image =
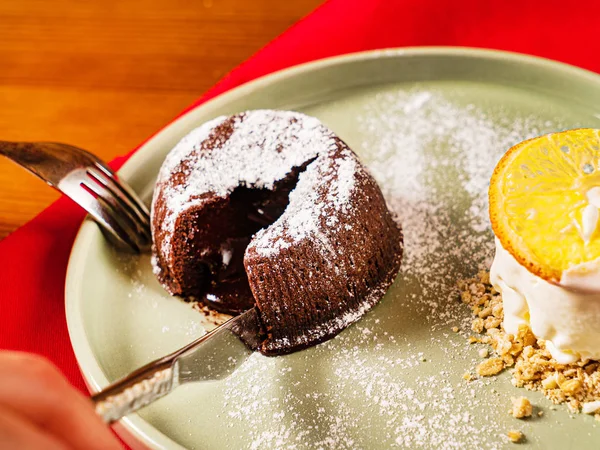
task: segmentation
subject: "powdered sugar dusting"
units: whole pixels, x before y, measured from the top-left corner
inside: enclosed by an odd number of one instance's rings
[[[168,231],[160,247],[163,254],[168,255],[170,251],[170,236],[174,231],[175,221],[179,214],[194,205],[201,205],[206,199],[199,194],[211,193],[224,198],[239,186],[272,189],[275,182],[284,178],[293,169],[312,159],[337,147],[332,133],[316,119],[297,113],[283,111],[257,110],[236,116],[232,124],[233,133],[223,142],[215,139],[212,151],[201,150],[201,144],[210,138],[215,128],[227,122],[227,117],[219,117],[206,123],[185,136],[168,155],[159,173],[153,203],[153,211],[159,194],[167,201],[168,212],[160,226]],[[187,181],[183,184],[177,185],[168,182],[173,173],[181,170]]]
[[[348,150],[342,150],[337,158],[332,161],[325,155],[320,156],[301,173],[295,189],[290,193],[289,204],[284,213],[276,222],[256,233],[249,247],[255,249],[261,256],[273,256],[279,254],[281,249],[290,247],[293,243],[309,238],[326,253],[334,254],[329,238],[322,232],[323,221],[330,227],[334,227],[336,223],[336,216],[340,213],[344,214],[348,212],[351,194],[355,185],[355,174],[359,168],[354,155]]]
[[[362,141],[353,145],[380,184],[389,205],[401,218],[405,240],[405,255],[398,281],[375,311],[335,338],[308,351],[281,358],[266,358],[255,353],[224,385],[228,427],[243,428],[249,437],[247,448],[299,449],[416,448],[460,449],[465,448],[501,448],[508,444],[504,414],[499,416],[491,396],[495,395],[494,380],[483,379],[466,383],[455,367],[472,367],[478,357],[476,348],[468,348],[463,335],[449,331],[454,327],[465,330],[469,319],[462,304],[455,298],[453,287],[461,273],[471,273],[490,258],[493,247],[487,216],[487,185],[495,163],[508,148],[526,138],[563,128],[561,122],[514,114],[488,105],[485,109],[456,101],[433,89],[389,89],[365,100],[355,119]]]

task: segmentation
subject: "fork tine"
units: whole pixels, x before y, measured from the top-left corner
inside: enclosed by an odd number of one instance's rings
[[[117,219],[118,215],[113,209],[111,205],[95,194],[92,189],[88,190],[89,186],[82,184],[78,186],[72,185],[65,193],[78,204],[89,213],[92,218],[100,225],[100,229],[109,241],[123,249],[133,250],[138,253],[142,252],[143,248],[135,238],[136,234],[129,228],[124,227],[121,221]]]
[[[126,247],[133,250],[137,253],[141,253],[149,247],[146,243],[141,245],[135,238],[136,234],[131,231],[124,228],[119,220],[118,214],[111,210],[111,206],[101,198],[99,196],[96,200],[97,204],[100,205],[101,214],[109,227],[101,227],[102,233],[110,239],[113,237],[113,242],[126,242]],[[118,239],[114,239],[115,234]]]
[[[118,176],[108,165],[92,153],[80,148],[63,144],[58,144],[60,151],[69,153],[78,158],[86,157],[88,165],[96,167],[97,171],[90,167],[88,168],[93,171],[96,178],[103,184],[108,187],[110,184],[114,190],[119,190],[139,212],[140,218],[149,223],[149,212],[144,203],[139,198],[135,192],[125,183],[121,183]]]
[[[96,167],[97,167],[109,176],[111,177],[115,177],[116,175],[112,168],[102,161],[95,158],[95,163]]]
[[[117,197],[129,207],[137,216],[144,225],[149,228],[150,224],[149,212],[135,193],[131,193],[129,189],[116,178],[116,176],[107,176],[105,172],[100,171],[95,168],[88,168],[87,172],[89,176],[112,192]]]
[[[141,221],[145,223],[149,229],[150,225],[150,219],[149,212],[144,203],[139,198],[127,185],[120,182],[116,174],[102,164],[96,162],[96,166],[99,170],[88,169],[88,174],[89,173],[106,187],[111,190],[115,191],[115,195],[121,194],[123,198],[136,212]]]
[[[125,183],[121,183],[118,177],[115,173],[108,165],[91,153],[86,150],[71,146],[65,146],[61,144],[61,150],[66,151],[72,154],[76,157],[86,156],[89,164],[87,171],[89,175],[112,192],[114,196],[127,203],[129,208],[134,211],[143,225],[142,230],[147,238],[151,240],[149,211],[133,190]]]
[[[144,224],[140,222],[135,212],[128,207],[119,197],[114,195],[112,191],[97,183],[95,179],[92,178],[81,182],[81,186],[97,196],[96,200],[102,203],[104,208],[110,217],[121,225],[121,229],[125,231],[131,241],[135,241],[138,248],[145,249],[149,247],[151,240],[149,230]]]
[[[101,228],[102,232],[109,238],[113,238],[113,234],[117,235],[119,240],[124,241],[128,247],[132,249],[137,253],[141,253],[148,248],[148,244],[143,242],[142,246],[135,238],[136,234],[123,228],[119,220],[119,215],[112,211],[110,205],[101,198],[99,197],[95,199],[101,207],[101,213],[108,226]],[[110,232],[106,230],[112,230]]]

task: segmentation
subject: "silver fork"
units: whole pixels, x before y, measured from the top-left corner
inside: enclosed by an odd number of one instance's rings
[[[151,244],[150,222],[148,209],[129,186],[123,181],[103,162],[94,155],[82,149],[65,144],[40,142],[36,143],[8,142],[0,141],[0,153],[36,175],[48,184],[69,197],[87,211],[100,226],[107,239],[121,249],[139,253],[148,249]]]

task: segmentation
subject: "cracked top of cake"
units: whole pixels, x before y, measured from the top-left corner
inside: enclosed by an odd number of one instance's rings
[[[166,233],[160,251],[164,254],[170,253],[171,240],[169,236],[173,234],[177,217],[183,211],[193,206],[200,206],[215,196],[225,197],[239,187],[272,189],[276,181],[281,180],[295,168],[312,159],[324,156],[337,149],[335,135],[317,119],[295,112],[267,110],[257,110],[230,116],[220,116],[195,129],[185,136],[168,155],[160,170],[152,207],[156,211],[158,199],[165,199],[166,209],[162,215],[161,226]],[[343,187],[345,191],[351,190],[352,180],[347,178]]]

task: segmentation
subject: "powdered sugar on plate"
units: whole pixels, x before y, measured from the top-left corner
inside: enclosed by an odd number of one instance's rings
[[[500,109],[489,108],[485,111],[472,104],[459,105],[434,91],[417,91],[376,94],[359,119],[366,140],[362,144],[368,155],[368,166],[379,183],[390,206],[401,218],[405,236],[405,253],[403,267],[405,281],[419,284],[424,295],[435,292],[446,298],[448,287],[454,286],[461,258],[465,268],[471,266],[471,270],[488,265],[493,251],[493,242],[490,237],[487,201],[487,189],[490,177],[497,162],[505,151],[520,141],[562,128],[556,121],[542,120],[534,116],[514,118]],[[440,312],[439,303],[430,301],[422,305],[423,313],[434,322],[432,326],[446,326],[456,315],[458,308]],[[375,143],[368,133],[369,129],[378,129]]]
[[[409,340],[378,331],[374,321],[368,321],[368,326],[359,326],[354,336],[342,335],[316,348],[310,355],[298,355],[294,368],[276,359],[254,354],[233,378],[227,381],[225,407],[228,411],[226,420],[230,427],[238,427],[241,423],[250,424],[252,439],[247,448],[253,449],[272,448],[290,449],[435,448],[459,449],[480,447],[484,440],[490,440],[488,448],[499,448],[494,442],[499,439],[501,430],[490,427],[483,436],[480,429],[472,423],[473,411],[455,407],[454,398],[468,397],[474,406],[479,408],[486,399],[476,397],[475,385],[458,382],[446,371],[438,371],[427,375],[414,377],[410,374],[417,367],[431,365],[422,353],[398,349],[407,346]],[[302,359],[311,370],[297,370]],[[400,370],[407,375],[401,378],[394,375]],[[373,361],[373,353],[380,355]]]
[[[469,316],[455,296],[454,285],[461,275],[472,273],[492,256],[493,246],[487,216],[487,185],[495,163],[509,147],[526,138],[563,128],[561,122],[504,111],[499,107],[465,104],[436,90],[416,87],[412,89],[387,89],[366,99],[355,119],[362,142],[351,142],[380,184],[389,205],[401,218],[405,239],[405,256],[397,282],[380,305],[357,324],[330,341],[307,351],[280,358],[267,358],[255,353],[232,377],[225,381],[224,396],[227,424],[248,434],[247,448],[298,449],[417,448],[499,448],[508,442],[505,436],[506,429],[489,402],[494,380],[478,380],[467,384],[452,367],[472,367],[478,355],[466,347],[464,337],[450,330],[465,329]]]
[[[557,124],[531,117],[512,120],[499,114],[492,119],[484,112],[473,105],[458,106],[435,92],[401,92],[396,94],[380,94],[375,96],[372,112],[369,108],[360,120],[366,135],[368,130],[378,128],[378,145],[367,139],[362,145],[369,149],[369,168],[379,183],[390,206],[400,217],[406,233],[405,267],[411,267],[414,273],[441,272],[435,268],[426,269],[422,266],[424,257],[433,253],[448,240],[439,236],[445,231],[453,213],[458,213],[468,224],[467,231],[484,232],[488,227],[487,188],[491,174],[497,162],[507,149],[521,141],[555,129]],[[472,239],[462,239],[462,243],[473,248],[481,246]],[[456,204],[455,210],[448,210],[450,202]],[[455,238],[451,245],[461,244],[461,240]],[[457,192],[462,198],[456,201]],[[465,252],[456,250],[457,255]]]

